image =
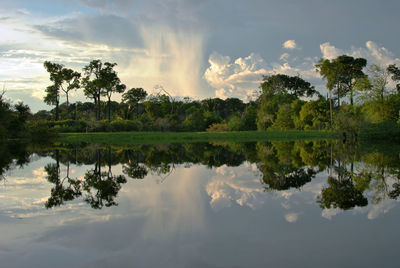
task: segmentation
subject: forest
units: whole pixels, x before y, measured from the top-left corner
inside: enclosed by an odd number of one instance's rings
[[[68,68],[61,64],[46,61],[43,66],[49,74],[50,86],[44,89],[45,93],[44,102],[52,107],[51,111],[42,110],[32,114],[29,107],[22,102],[13,105],[5,99],[5,90],[0,96],[0,140],[21,138],[38,139],[47,139],[61,132],[93,132],[154,131],[184,132],[201,131],[215,132],[263,130],[305,130],[338,131],[355,138],[360,132],[369,133],[371,137],[395,138],[400,131],[399,113],[400,109],[400,69],[395,65],[384,66],[368,65],[366,59],[343,55],[333,59],[322,59],[314,66],[326,83],[327,95],[318,92],[312,84],[299,76],[291,76],[284,74],[263,75],[259,88],[259,95],[256,100],[245,103],[237,98],[210,98],[202,100],[195,100],[188,97],[174,97],[161,87],[158,94],[149,95],[144,88],[129,88],[120,79],[115,69],[116,63],[103,62],[99,60],[94,60],[84,67],[81,73]],[[70,101],[71,91],[82,90],[89,102]],[[120,102],[113,101],[112,97],[119,94],[121,98]],[[67,100],[61,104],[61,98]]]

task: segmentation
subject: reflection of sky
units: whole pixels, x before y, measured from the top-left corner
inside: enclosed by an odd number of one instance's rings
[[[142,180],[129,179],[122,187],[117,199],[119,206],[100,210],[93,210],[81,200],[69,202],[64,207],[47,210],[43,207],[50,193],[51,185],[46,181],[43,167],[53,159],[41,158],[20,169],[15,169],[7,174],[7,181],[0,188],[0,230],[2,234],[0,245],[0,257],[3,267],[227,267],[290,267],[301,264],[310,267],[334,267],[339,265],[372,267],[381,266],[383,257],[389,263],[384,267],[391,267],[399,235],[397,231],[399,212],[397,202],[391,201],[343,212],[338,210],[321,210],[315,201],[326,180],[326,174],[321,173],[310,183],[298,189],[277,192],[264,192],[256,166],[249,163],[236,167],[223,166],[211,169],[196,164],[188,168],[179,165],[168,178],[162,182],[157,175],[151,174]],[[82,177],[85,171],[93,166],[71,166],[72,177]],[[113,174],[121,173],[121,165],[113,167]],[[60,168],[65,173],[65,165]]]

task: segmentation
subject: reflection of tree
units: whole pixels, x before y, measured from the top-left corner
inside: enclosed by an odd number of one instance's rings
[[[258,153],[258,158],[260,161],[258,164],[259,169],[262,173],[262,183],[266,185],[265,190],[287,190],[291,188],[299,188],[312,180],[316,173],[313,169],[305,166],[301,159],[297,150],[294,150],[294,142],[284,142],[280,143],[260,143],[257,145]]]
[[[369,190],[371,193],[371,200],[375,205],[388,198],[397,199],[400,193],[400,188],[399,184],[400,180],[400,160],[396,150],[394,154],[389,151],[385,153],[375,151],[364,154],[361,158],[364,164],[359,170],[356,180],[358,188],[365,190]]]
[[[271,189],[276,190],[287,190],[291,188],[299,188],[312,180],[316,173],[313,169],[309,168],[305,168],[303,169],[298,169],[288,174],[284,174],[274,173],[270,174],[266,172],[262,174],[264,175],[262,179],[264,184],[269,185],[264,188],[267,190]]]
[[[87,171],[85,175],[82,188],[86,192],[85,201],[89,203],[91,207],[96,209],[100,209],[104,206],[109,207],[114,205],[118,205],[114,200],[118,193],[121,188],[121,184],[127,182],[126,178],[122,175],[114,176],[112,173],[112,157],[111,148],[109,147],[107,151],[108,159],[108,171],[102,172],[101,167],[101,153],[98,149],[96,153],[97,157],[97,160],[95,165],[95,169]]]
[[[67,166],[66,178],[60,180],[60,171],[59,150],[55,151],[56,164],[49,164],[44,168],[47,173],[47,179],[49,182],[54,184],[54,186],[51,190],[51,195],[45,205],[47,209],[50,208],[63,205],[67,201],[71,201],[81,196],[84,191],[85,193],[85,201],[90,204],[92,208],[100,209],[104,206],[109,207],[117,204],[114,200],[121,188],[121,184],[127,182],[123,175],[114,176],[111,169],[112,165],[112,158],[111,149],[108,150],[108,171],[101,171],[102,163],[102,154],[101,150],[96,150],[96,157],[95,168],[86,172],[83,181],[69,178],[69,162]]]
[[[298,189],[312,181],[318,172],[329,171],[329,176],[326,187],[321,190],[321,195],[317,201],[322,208],[331,208],[350,209],[356,206],[363,206],[369,203],[376,204],[387,198],[398,198],[400,194],[400,165],[399,146],[390,146],[373,148],[349,144],[345,144],[340,141],[298,141],[290,142],[233,143],[229,142],[144,145],[132,145],[127,148],[122,147],[115,149],[101,147],[92,145],[78,150],[74,149],[64,148],[54,151],[38,153],[43,156],[51,155],[57,163],[46,167],[49,181],[54,184],[51,195],[47,203],[49,207],[61,205],[65,202],[81,196],[94,208],[116,205],[116,197],[127,177],[143,180],[148,173],[157,174],[162,182],[173,173],[177,165],[189,166],[193,164],[201,164],[208,167],[231,166],[237,166],[246,161],[257,164],[258,169],[262,174],[262,185],[267,190],[281,191],[293,188]],[[77,165],[84,164],[94,164],[93,169],[87,171],[84,177],[78,180],[70,179],[68,173],[68,166],[70,162]],[[123,176],[115,176],[111,171],[111,166],[122,163]],[[60,163],[67,167],[67,177],[59,179]],[[17,155],[27,155],[22,152]]]
[[[59,167],[55,164],[48,164],[45,168],[45,170],[48,174],[46,178],[50,182],[54,184],[54,186],[51,190],[51,195],[45,204],[45,208],[50,208],[63,205],[65,201],[71,201],[80,196],[81,196],[81,182],[78,180],[74,180],[67,177],[61,180],[60,175]]]
[[[135,161],[131,161],[133,162],[129,162],[123,166],[123,173],[130,177],[130,178],[137,179],[142,179],[147,175],[148,171],[146,167],[146,166]]]
[[[51,208],[57,206],[63,205],[65,201],[71,201],[80,196],[81,196],[81,182],[78,180],[74,180],[69,178],[69,165],[67,165],[67,173],[65,178],[60,179],[60,169],[59,150],[56,150],[55,156],[56,158],[56,164],[49,164],[45,166],[45,170],[47,173],[47,177],[46,177],[49,182],[54,184],[54,186],[51,190],[51,194],[45,205],[46,208]]]
[[[9,170],[14,168],[17,166],[21,167],[26,164],[30,162],[30,154],[26,148],[27,144],[19,142],[12,141],[7,143],[0,143],[0,180],[6,180],[5,173]]]
[[[329,187],[323,188],[320,196],[317,201],[321,208],[339,208],[345,210],[351,209],[356,206],[365,206],[368,204],[368,200],[363,196],[362,192],[356,189],[351,179],[338,180],[332,177],[328,177],[328,183]]]
[[[114,200],[118,193],[121,188],[121,184],[127,182],[126,178],[122,175],[114,176],[108,172],[101,172],[99,168],[99,171],[93,170],[88,171],[85,175],[82,189],[87,193],[85,197],[85,201],[89,203],[91,207],[96,209],[100,209],[104,206],[108,207],[118,205]]]

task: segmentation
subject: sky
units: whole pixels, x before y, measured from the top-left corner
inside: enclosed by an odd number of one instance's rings
[[[281,73],[300,76],[314,85],[324,94],[324,82],[314,68],[320,58],[332,59],[343,54],[366,58],[369,64],[387,65],[392,64],[400,65],[400,37],[398,33],[400,2],[395,0],[334,0],[162,0],[0,0],[0,78],[1,88],[6,90],[5,96],[12,104],[22,101],[30,106],[33,112],[52,108],[43,102],[45,88],[50,85],[49,76],[42,64],[46,60],[62,64],[66,67],[79,71],[93,59],[118,63],[116,69],[123,83],[129,88],[142,87],[150,94],[158,94],[161,85],[171,96],[190,97],[194,99],[238,97],[245,101],[256,98],[259,93],[259,85],[263,75]],[[81,90],[72,93],[71,101],[87,101]],[[114,100],[119,100],[121,96],[115,96]]]

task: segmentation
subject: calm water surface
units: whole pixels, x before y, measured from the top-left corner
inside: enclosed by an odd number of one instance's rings
[[[398,244],[400,240],[400,207],[397,199],[400,192],[400,146],[395,144],[369,144],[347,145],[337,141],[327,141],[302,142],[187,144],[137,145],[128,147],[84,146],[73,148],[15,144],[1,147],[0,181],[0,253],[1,267],[321,267],[398,267]]]

